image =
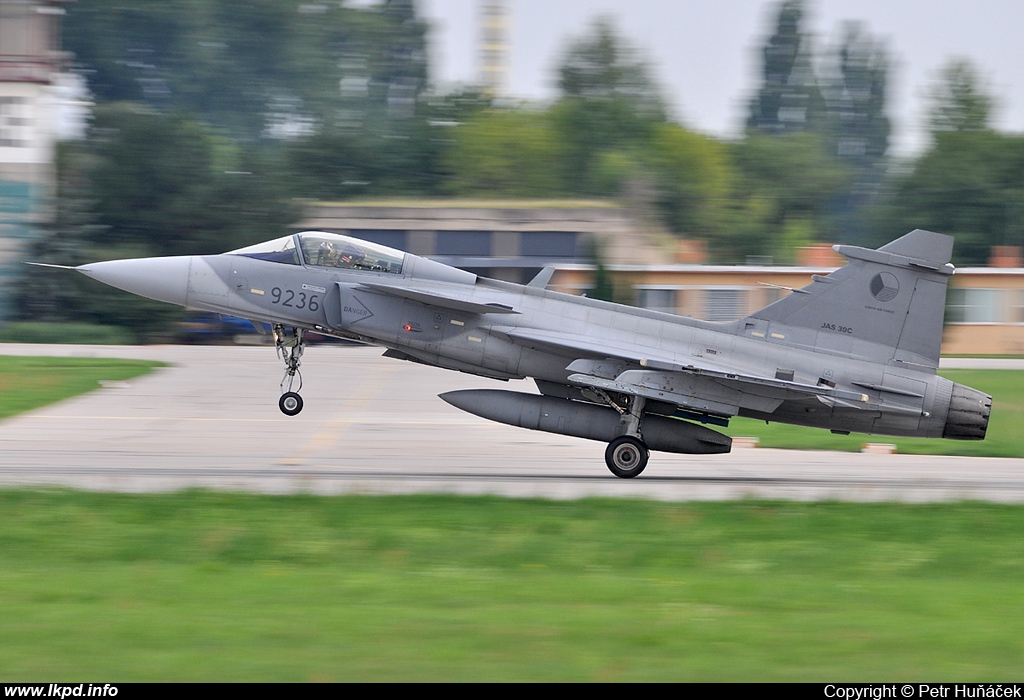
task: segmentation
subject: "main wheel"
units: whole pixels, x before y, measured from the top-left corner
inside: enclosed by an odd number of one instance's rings
[[[293,416],[299,413],[303,407],[303,401],[300,395],[294,392],[286,392],[280,397],[279,404],[280,410],[286,415]]]
[[[649,451],[645,444],[638,438],[630,436],[621,436],[610,442],[605,452],[606,463],[610,471],[615,475],[621,478],[632,478],[637,476],[645,469],[649,456]]]

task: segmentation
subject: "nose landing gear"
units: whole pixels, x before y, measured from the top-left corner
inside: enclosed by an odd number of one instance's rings
[[[299,368],[304,348],[303,333],[302,329],[293,327],[286,329],[283,324],[275,324],[273,329],[276,348],[278,357],[284,361],[286,367],[284,376],[280,385],[282,393],[279,402],[279,408],[285,415],[293,416],[299,413],[303,407],[303,401],[299,393],[302,386],[302,380]],[[293,386],[297,377],[299,386]]]
[[[298,393],[289,391],[281,395],[279,402],[279,409],[286,415],[293,416],[299,413],[303,407],[303,401],[301,397]]]

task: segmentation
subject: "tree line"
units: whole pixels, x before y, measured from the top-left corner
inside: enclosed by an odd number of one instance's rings
[[[427,29],[411,0],[392,0],[370,7],[291,0],[167,0],[157,3],[93,0],[68,6],[63,39],[96,100],[87,139],[60,145],[56,213],[39,238],[38,258],[67,265],[120,256],[216,253],[279,235],[298,219],[303,201],[385,197],[614,198],[635,209],[645,221],[674,236],[705,239],[713,261],[737,263],[754,254],[789,263],[796,246],[819,241],[876,245],[916,227],[955,234],[957,264],[984,263],[991,245],[1024,243],[1024,139],[992,129],[993,100],[977,70],[965,60],[951,60],[932,90],[929,147],[910,163],[890,157],[886,91],[891,62],[886,45],[859,22],[844,26],[838,45],[817,50],[805,28],[803,0],[781,1],[762,49],[760,86],[749,102],[745,133],[733,140],[699,134],[673,119],[641,53],[606,19],[598,19],[565,47],[557,67],[558,97],[549,104],[504,103],[471,86],[439,93],[429,81]],[[48,280],[47,297],[34,281],[25,286],[25,313],[36,317],[114,322],[126,311]],[[144,328],[165,320],[142,302],[135,315]]]

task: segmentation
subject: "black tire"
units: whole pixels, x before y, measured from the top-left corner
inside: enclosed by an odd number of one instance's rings
[[[299,413],[303,407],[303,401],[300,395],[294,392],[286,392],[280,397],[279,404],[280,410],[286,415],[293,416]]]
[[[649,457],[649,451],[645,444],[639,439],[631,436],[620,436],[609,443],[605,453],[606,464],[611,472],[616,476],[622,478],[634,478],[644,471]]]

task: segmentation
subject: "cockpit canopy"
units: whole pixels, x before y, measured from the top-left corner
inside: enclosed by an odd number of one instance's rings
[[[294,239],[292,235],[230,251],[226,254],[240,255],[266,261],[297,265],[302,264],[298,254]]]
[[[401,275],[406,253],[376,244],[326,232],[308,231],[239,249],[229,253],[278,263],[372,271]]]

